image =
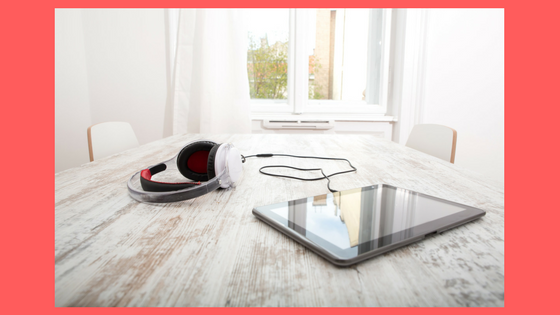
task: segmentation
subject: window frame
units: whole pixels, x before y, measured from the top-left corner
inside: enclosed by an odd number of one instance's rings
[[[312,9],[289,9],[288,77],[287,89],[288,99],[251,99],[251,111],[253,115],[274,114],[294,115],[305,114],[367,114],[384,115],[387,111],[387,102],[388,98],[391,33],[392,29],[391,24],[392,9],[369,9],[370,20],[369,25],[368,39],[366,95],[371,95],[371,91],[375,88],[373,77],[376,66],[372,61],[375,53],[374,33],[376,25],[373,19],[374,10],[381,10],[381,44],[379,68],[379,101],[377,105],[370,100],[356,101],[328,100],[308,100],[308,94],[309,60],[305,44],[306,30]],[[299,83],[297,78],[306,78]]]

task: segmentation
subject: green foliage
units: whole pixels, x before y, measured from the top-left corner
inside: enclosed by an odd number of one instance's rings
[[[323,96],[320,92],[321,86],[313,82],[314,83],[310,83],[310,89],[309,87],[308,98],[311,99],[315,99],[319,100],[321,99],[325,99],[324,94]]]
[[[262,99],[286,99],[287,95],[288,41],[279,41],[272,45],[268,45],[268,41],[265,37],[258,42],[254,37],[249,37],[248,63],[247,63],[250,88],[250,92],[251,98]]]
[[[322,85],[318,84],[316,80],[314,80],[309,82],[308,95],[308,99],[324,99],[325,97],[320,92],[322,89]],[[309,74],[315,76],[320,72],[322,68],[322,64],[320,63],[319,59],[314,56],[310,56],[309,59]]]

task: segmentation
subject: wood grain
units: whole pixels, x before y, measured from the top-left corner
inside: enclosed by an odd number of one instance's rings
[[[504,191],[478,174],[387,140],[365,135],[288,135],[284,134],[248,135],[190,135],[171,137],[55,174],[55,306],[504,306]],[[244,166],[244,174],[235,188],[216,191],[193,200],[159,205],[138,203],[128,196],[126,182],[136,171],[174,156],[187,142],[199,139],[233,143],[243,154],[274,153],[346,157],[359,171],[331,178],[331,187],[339,191],[379,183],[385,183],[477,207],[488,212],[483,218],[442,234],[346,268],[337,267],[258,220],[251,213],[252,207],[328,193],[325,181],[306,182],[260,175],[260,166],[283,163],[301,167],[322,166],[327,173],[348,168],[345,162],[302,160],[289,158],[248,159]]]

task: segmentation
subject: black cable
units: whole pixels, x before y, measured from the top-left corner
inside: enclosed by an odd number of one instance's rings
[[[304,169],[285,165],[272,165],[264,166],[259,169],[259,172],[265,175],[277,177],[281,177],[300,180],[307,181],[314,181],[318,180],[327,179],[327,187],[332,193],[337,191],[330,188],[330,179],[329,177],[346,173],[357,171],[357,169],[353,166],[349,160],[342,158],[319,157],[311,156],[301,156],[285,154],[255,154],[257,155],[242,156],[243,164],[246,160],[246,158],[255,157],[265,157],[282,156],[300,158],[314,159],[333,160],[337,160],[346,161],[350,166],[353,169],[334,173],[329,175],[326,175],[321,168]],[[302,178],[284,175],[269,173],[262,171],[267,168],[288,168],[297,170],[302,171],[315,171],[320,170],[324,177],[310,178]]]

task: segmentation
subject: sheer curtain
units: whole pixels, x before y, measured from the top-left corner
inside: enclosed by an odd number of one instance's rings
[[[247,69],[247,34],[245,25],[243,21],[243,10],[203,9],[181,9],[179,16],[179,21],[177,41],[177,53],[175,59],[174,95],[173,108],[173,134],[192,133],[251,133],[250,106],[250,96]]]

